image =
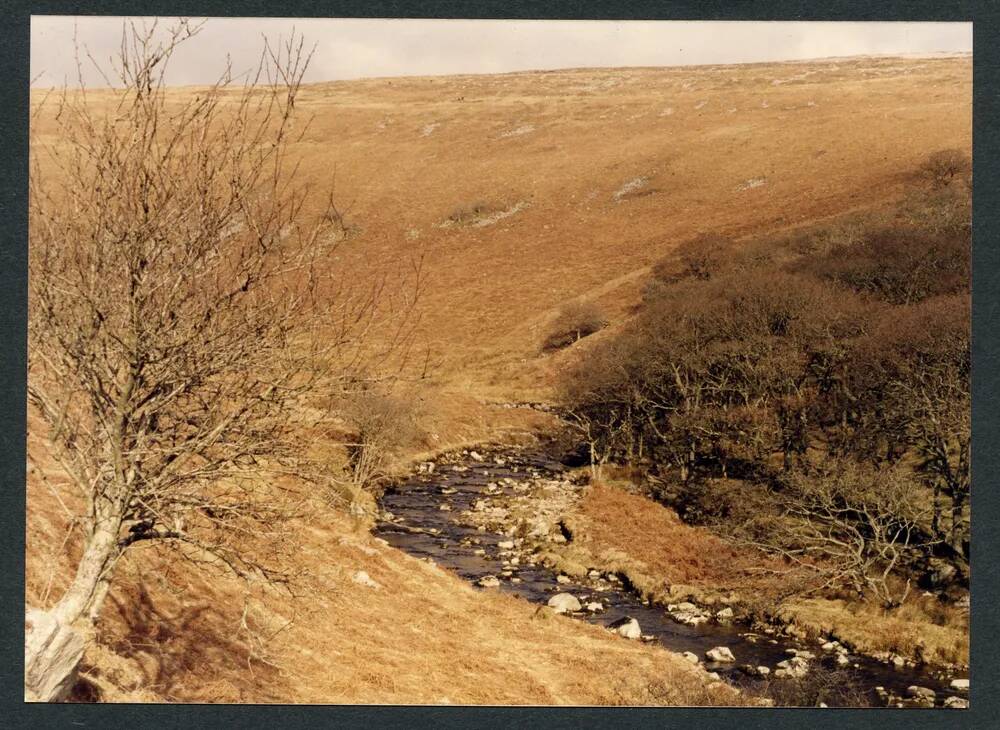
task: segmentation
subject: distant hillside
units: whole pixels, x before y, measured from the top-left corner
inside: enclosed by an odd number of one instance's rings
[[[378,267],[420,250],[430,276],[422,303],[422,337],[444,361],[447,371],[477,372],[482,383],[536,352],[542,328],[561,303],[580,295],[599,292],[613,309],[626,302],[638,279],[632,273],[657,259],[683,238],[704,230],[740,235],[805,222],[894,196],[905,176],[933,149],[971,146],[971,57],[870,58],[698,67],[594,69],[441,77],[368,79],[305,86],[299,104],[314,117],[302,146],[301,178],[326,185],[335,178],[338,204],[358,230],[336,254],[337,263]]]

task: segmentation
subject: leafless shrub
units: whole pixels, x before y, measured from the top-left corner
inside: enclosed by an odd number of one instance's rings
[[[930,155],[920,168],[921,173],[929,180],[933,187],[947,187],[956,179],[971,174],[971,161],[966,153],[962,150],[953,148],[940,150]]]
[[[477,220],[498,210],[497,206],[488,202],[480,200],[465,204],[455,207],[449,215],[447,220],[453,224],[461,225],[475,222]]]
[[[608,324],[602,308],[596,302],[588,301],[575,301],[563,306],[559,313],[550,326],[549,333],[543,345],[543,350],[554,350],[569,346],[581,339],[600,330]]]
[[[849,707],[853,708],[873,706],[871,693],[865,690],[856,673],[848,669],[831,669],[815,664],[806,675],[799,677],[770,678],[762,684],[746,682],[736,684],[744,693],[752,697],[763,697],[772,700],[776,707],[817,707],[823,704],[830,707]]]
[[[367,489],[377,488],[388,475],[387,469],[394,450],[408,442],[416,434],[416,408],[414,402],[405,396],[377,389],[367,388],[344,396],[338,409],[353,428],[353,438],[347,445],[352,484],[358,488]]]

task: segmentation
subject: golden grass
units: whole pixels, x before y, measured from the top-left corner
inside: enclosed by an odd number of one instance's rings
[[[84,662],[84,679],[76,698],[115,702],[211,702],[541,704],[739,704],[745,701],[725,685],[708,686],[705,674],[669,651],[619,638],[601,628],[550,613],[520,599],[475,589],[454,575],[379,543],[370,536],[367,523],[350,518],[316,498],[305,516],[289,524],[296,550],[283,558],[297,573],[291,593],[200,570],[163,549],[148,546],[124,556]],[[50,606],[71,576],[76,543],[73,531],[63,545],[68,519],[35,471],[28,479],[29,535],[26,602],[31,605]],[[33,429],[31,444],[36,465],[46,466],[50,481],[59,474],[47,461]],[[381,587],[370,589],[351,580],[356,571],[365,571]],[[79,507],[70,497],[62,496],[70,511]],[[267,550],[266,539],[248,549]]]
[[[968,666],[970,645],[968,615],[960,610],[940,603],[937,599],[912,596],[904,605],[890,612],[869,603],[819,598],[798,600],[788,603],[781,614],[813,636],[834,636],[865,653],[889,651],[907,657],[918,657],[928,664],[939,665],[955,664]]]
[[[691,597],[711,603],[724,595],[731,599],[736,591],[758,593],[771,587],[774,577],[759,577],[751,572],[762,567],[781,568],[763,554],[730,544],[706,528],[685,525],[674,511],[649,499],[612,484],[597,483],[590,486],[566,523],[574,535],[573,547],[597,556],[608,567],[625,573],[636,587],[655,600],[676,601]]]

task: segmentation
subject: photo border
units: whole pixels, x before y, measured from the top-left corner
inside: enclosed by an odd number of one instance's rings
[[[1000,231],[998,150],[1000,121],[998,4],[989,0],[974,2],[836,0],[819,4],[793,0],[617,2],[574,1],[466,2],[435,0],[420,2],[287,0],[270,5],[246,0],[74,2],[7,0],[5,36],[0,48],[3,73],[0,83],[2,165],[0,207],[5,223],[0,258],[0,369],[5,385],[0,391],[0,485],[0,536],[0,700],[4,709],[0,725],[11,727],[121,727],[264,726],[373,725],[380,728],[545,726],[554,729],[594,725],[649,727],[678,724],[695,727],[772,727],[776,722],[791,727],[984,727],[1000,725],[1000,649],[993,638],[1000,636],[997,554],[1000,495],[991,487],[1000,472],[1000,346],[995,325],[1000,321],[1000,248],[995,231]],[[974,161],[972,394],[974,511],[972,534],[971,709],[967,710],[650,708],[309,705],[261,705],[27,704],[23,702],[23,628],[25,499],[28,98],[30,14],[292,17],[496,18],[503,19],[973,21],[973,119]]]

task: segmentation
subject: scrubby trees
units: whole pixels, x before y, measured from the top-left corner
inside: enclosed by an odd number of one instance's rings
[[[564,305],[549,326],[549,332],[543,345],[543,350],[554,350],[569,346],[582,338],[599,331],[607,325],[606,317],[602,309],[595,301],[575,300]]]
[[[916,557],[947,554],[967,576],[969,471],[969,304],[970,248],[969,190],[952,185],[950,191],[914,190],[905,202],[885,213],[737,245],[703,235],[679,247],[676,257],[653,267],[657,286],[647,289],[643,309],[626,330],[602,343],[568,375],[564,395],[569,409],[605,460],[638,461],[688,487],[680,492],[699,501],[698,514],[712,514],[705,478],[736,478],[764,487],[775,509],[798,525],[787,534],[835,567],[835,583],[848,584],[888,606],[897,605],[905,588],[893,576],[916,565]]]

